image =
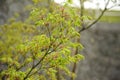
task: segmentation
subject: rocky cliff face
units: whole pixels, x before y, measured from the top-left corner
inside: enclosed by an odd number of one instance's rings
[[[77,69],[78,77],[77,76],[76,80],[120,80],[120,45],[120,23],[114,23],[116,24],[110,23],[98,23],[92,28],[88,30],[81,33],[81,41],[85,48],[81,53],[85,56],[85,60],[81,61],[78,66],[78,71]],[[27,13],[24,13],[24,7],[29,4],[32,3],[26,0],[0,0],[0,24],[4,24],[8,18],[12,17],[14,14],[14,12],[16,12],[20,14],[21,18],[21,20],[25,20],[24,19],[27,15]],[[1,65],[0,67],[1,69]]]
[[[19,14],[20,18],[18,19],[24,21],[25,18],[28,17],[28,13],[25,11],[25,7],[30,4],[33,3],[29,0],[30,1],[26,0],[0,0],[0,24],[4,24],[7,20],[9,18],[13,18],[11,17],[15,16],[16,13]]]
[[[7,4],[6,5],[6,0],[0,0],[0,24],[2,24],[6,21],[8,13],[8,7],[6,6]]]

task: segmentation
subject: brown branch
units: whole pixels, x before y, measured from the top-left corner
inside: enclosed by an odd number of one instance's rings
[[[24,80],[26,80],[29,76],[32,71],[41,63],[48,53],[49,51],[48,49],[47,52],[45,54],[39,61],[36,65],[32,66],[32,67],[25,77],[24,76]]]
[[[108,8],[105,8],[97,19],[87,26],[88,27],[82,28],[79,32],[79,33],[90,28],[91,27],[100,20],[104,13],[107,9]]]
[[[61,69],[57,68],[56,67],[57,73],[56,72],[57,80],[61,80],[60,75],[60,70]]]
[[[33,70],[42,62],[47,55],[48,54],[52,52],[49,52],[50,49],[52,45],[55,41],[52,43],[51,44],[48,49],[44,55],[39,61],[36,65],[33,65],[29,72],[27,74],[24,78],[24,80],[25,80],[30,76],[28,75],[33,76],[31,75],[30,75]],[[35,73],[36,73],[36,72],[35,71]]]
[[[90,28],[91,27],[100,20],[104,13],[108,10],[107,7],[109,3],[110,0],[108,0],[103,11],[101,13],[98,18],[86,27],[82,28],[79,32],[79,33]]]
[[[50,42],[51,40],[51,34],[49,28],[49,23],[46,27],[46,28],[48,32],[49,38],[50,36]],[[27,64],[25,63],[18,68],[17,67],[17,72],[19,70]],[[33,67],[34,65],[34,58],[33,60]],[[32,56],[33,56],[33,55],[32,54]]]
[[[23,63],[20,67],[15,70],[18,71],[26,65],[28,63]]]
[[[37,64],[32,66],[32,67],[25,77],[24,76],[24,80],[26,80],[34,69],[42,62],[47,55],[48,53],[49,55],[49,51],[51,47],[50,45],[48,49],[46,52],[42,58],[41,58]],[[48,6],[48,11],[51,12],[50,8],[51,2],[51,0],[47,0]],[[47,29],[50,39],[51,42],[51,34],[47,25]],[[48,25],[49,25],[49,24],[48,23]]]
[[[80,8],[81,11],[80,16],[82,19],[81,18],[82,23],[82,25],[81,23],[82,28],[83,29],[79,30],[79,33],[89,28],[93,25],[98,22],[103,15],[107,9],[107,7],[109,3],[110,0],[108,0],[106,4],[104,9],[97,19],[90,24],[86,27],[84,27],[84,21],[82,17],[83,17],[84,7],[84,2],[85,1],[81,0],[80,1],[81,10]],[[72,72],[75,73],[77,68],[77,64],[75,62],[73,65]],[[76,47],[74,55],[78,54],[79,50],[78,51],[78,47]],[[80,38],[77,38],[76,42],[79,42],[80,40]],[[74,78],[72,76],[70,80],[74,80]]]
[[[80,8],[80,14],[81,20],[82,24],[81,22],[82,29],[85,29],[84,24],[84,18],[83,20],[84,12],[84,0],[79,0]],[[73,64],[72,71],[72,73],[76,73],[77,65],[75,61]],[[79,50],[78,51],[78,47],[77,46],[73,55],[77,55]],[[76,42],[79,42],[80,40],[80,38],[78,38],[77,37]],[[72,76],[70,80],[74,80],[74,78]]]
[[[75,61],[73,64],[72,73],[76,73],[77,65]],[[75,55],[79,54],[78,53],[78,47],[76,47],[75,52],[74,56]],[[74,80],[74,76],[73,78],[72,76],[70,80]],[[78,39],[78,41],[79,41],[79,40]]]
[[[38,63],[31,68],[31,70],[27,73],[27,75],[24,77],[24,80],[26,80],[29,77],[38,72],[38,71],[35,72],[31,74],[31,73],[44,59],[49,54],[55,51],[62,44],[61,42],[52,51],[49,51],[52,45],[55,41],[52,43],[51,46],[49,46],[49,49],[46,51],[45,55],[40,60]],[[41,67],[39,68],[40,69]],[[31,74],[31,75],[30,74]]]

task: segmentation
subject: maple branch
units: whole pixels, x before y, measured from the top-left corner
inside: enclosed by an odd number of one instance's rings
[[[100,20],[104,13],[108,10],[107,7],[110,1],[111,0],[108,0],[105,6],[105,7],[101,13],[96,20],[95,20],[86,27],[82,28],[79,32],[79,33],[90,28],[91,27]]]

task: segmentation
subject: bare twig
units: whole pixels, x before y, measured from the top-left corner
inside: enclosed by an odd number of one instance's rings
[[[79,32],[79,33],[85,30],[90,28],[91,27],[100,20],[104,13],[108,10],[107,7],[110,1],[111,0],[108,0],[106,4],[105,3],[105,8],[104,9],[99,16],[99,17],[86,27],[81,29]]]

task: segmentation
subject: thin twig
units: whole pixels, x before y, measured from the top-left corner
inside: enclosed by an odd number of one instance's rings
[[[55,51],[61,44],[60,42],[56,47],[54,47],[56,48],[51,51],[46,54],[49,54]],[[29,76],[29,77],[32,76],[32,75],[37,73],[38,71],[39,70],[36,71],[30,75]],[[41,67],[38,69],[41,69],[42,65]]]
[[[86,27],[81,29],[79,32],[79,33],[85,30],[90,28],[91,27],[100,20],[104,13],[108,10],[107,7],[109,3],[110,0],[108,0],[103,11],[101,13],[98,18]]]

